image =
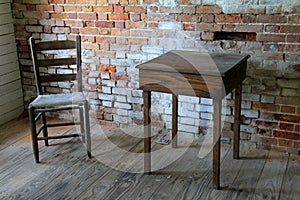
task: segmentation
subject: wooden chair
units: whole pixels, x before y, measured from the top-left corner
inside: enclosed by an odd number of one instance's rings
[[[81,57],[81,37],[76,35],[76,41],[66,40],[50,41],[36,42],[33,36],[29,39],[36,83],[38,97],[30,103],[28,108],[32,137],[33,151],[36,163],[39,163],[39,149],[38,140],[44,140],[46,146],[48,146],[48,139],[57,139],[82,136],[82,140],[86,143],[86,147],[88,156],[91,157],[91,139],[90,135],[89,112],[88,102],[82,91],[82,80]],[[63,123],[47,124],[46,116],[45,112],[52,112],[66,110],[71,110],[73,109],[78,109],[80,122]],[[50,82],[54,82],[57,84],[60,82],[67,82],[70,84],[74,83],[77,78],[78,91],[69,93],[65,93],[49,94],[46,90],[46,86],[49,86]],[[76,134],[62,135],[48,136],[47,128],[59,126],[68,126],[70,125],[80,125],[80,129],[81,133]],[[47,73],[50,67],[54,70],[67,69],[73,73],[63,74],[54,73],[52,74]],[[63,58],[62,57],[61,51],[76,52],[76,55],[71,57],[69,54]],[[41,118],[41,125],[37,130],[37,121]],[[43,131],[43,137],[38,135]],[[50,52],[58,54],[54,56]]]

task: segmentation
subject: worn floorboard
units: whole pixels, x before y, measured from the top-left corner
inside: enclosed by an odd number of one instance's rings
[[[300,156],[254,149],[241,150],[243,157],[239,160],[233,159],[231,146],[226,144],[222,145],[221,162],[221,190],[212,189],[212,156],[211,152],[203,158],[198,158],[198,154],[201,147],[201,141],[195,141],[188,135],[180,135],[178,149],[172,149],[155,143],[155,137],[152,142],[152,149],[157,152],[161,151],[163,155],[154,154],[152,165],[158,169],[151,174],[132,173],[114,169],[99,162],[98,158],[106,159],[115,158],[114,167],[120,169],[128,167],[132,170],[142,170],[143,157],[132,158],[131,152],[138,154],[143,152],[143,140],[125,134],[120,130],[112,127],[105,130],[108,138],[115,145],[112,149],[106,142],[105,138],[98,133],[99,127],[92,125],[93,150],[94,159],[88,158],[83,144],[79,138],[65,139],[58,141],[51,141],[49,147],[44,147],[42,140],[40,149],[41,163],[36,165],[33,157],[28,119],[24,118],[10,122],[0,127],[0,199],[109,199],[150,199],[154,200],[187,199],[299,199],[300,193]],[[67,134],[75,131],[75,128],[55,128],[53,132],[61,134]],[[173,162],[169,161],[175,153],[183,153]],[[117,149],[124,149],[123,153],[119,155]]]

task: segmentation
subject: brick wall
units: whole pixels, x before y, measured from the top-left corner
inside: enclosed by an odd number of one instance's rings
[[[81,34],[83,38],[83,60],[85,88],[89,96],[93,116],[102,123],[115,124],[122,126],[143,123],[141,91],[137,90],[138,86],[138,70],[134,67],[140,63],[155,57],[170,50],[179,49],[197,50],[203,52],[227,52],[246,53],[251,55],[248,67],[247,76],[243,86],[243,100],[242,104],[243,124],[241,128],[243,140],[248,144],[264,148],[296,153],[300,150],[299,132],[300,110],[300,7],[298,0],[151,0],[14,0],[12,5],[15,18],[15,26],[26,104],[35,94],[32,70],[28,44],[28,38],[32,35],[43,40],[66,38],[73,39],[76,34]],[[211,100],[207,99],[182,96],[179,99],[179,130],[193,133],[204,132],[212,117]],[[153,104],[153,121],[157,126],[171,128],[171,97],[167,94],[154,93],[152,98]],[[233,98],[230,94],[226,99],[224,134],[225,139],[232,137],[233,108]]]

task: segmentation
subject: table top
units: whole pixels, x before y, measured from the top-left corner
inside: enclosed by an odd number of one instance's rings
[[[225,76],[228,71],[232,70],[250,57],[251,56],[243,54],[221,53],[203,53],[195,51],[173,50],[159,56],[138,66],[139,70],[148,70],[166,72],[175,72],[183,74],[196,74],[216,76]]]

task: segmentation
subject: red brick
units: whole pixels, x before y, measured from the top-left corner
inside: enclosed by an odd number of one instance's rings
[[[32,19],[49,19],[50,15],[48,12],[40,11],[33,11],[31,12],[25,12],[23,13],[25,18]],[[60,13],[52,13],[51,15],[51,19],[53,15],[53,18],[60,18],[55,16],[60,15]],[[63,15],[61,15],[61,19],[64,19],[64,16],[67,16],[65,14],[63,17]]]
[[[67,18],[70,19],[77,19],[77,13],[67,13]]]
[[[182,22],[200,22],[200,16],[198,15],[193,15],[184,14],[177,16],[177,21]]]
[[[96,27],[109,28],[115,27],[114,26],[114,22],[108,21],[96,21],[95,24]]]
[[[256,23],[257,19],[257,16],[255,15],[251,15],[247,14],[249,15],[242,15],[242,22],[245,23]]]
[[[129,15],[127,14],[109,14],[108,16],[109,20],[129,20]]]
[[[77,3],[80,4],[96,4],[96,0],[77,0]]]
[[[97,66],[97,71],[101,72],[114,73],[116,72],[116,66],[108,65],[104,65],[102,64]]]
[[[113,6],[96,6],[95,8],[94,6],[94,11],[97,12],[113,12]]]
[[[140,4],[140,0],[129,0],[129,4]]]
[[[287,21],[287,17],[282,15],[259,15],[257,18],[257,22],[260,23],[286,23]]]
[[[299,134],[292,132],[278,131],[274,131],[274,137],[289,139],[291,139],[295,140],[299,139]]]
[[[300,133],[300,125],[295,125],[295,131],[299,133]]]
[[[256,25],[240,24],[236,24],[235,27],[236,27],[236,31],[239,32],[262,32],[264,27],[262,26],[264,25]]]
[[[84,23],[85,25],[83,26],[88,27],[95,27],[95,21],[85,21]]]
[[[111,35],[114,36],[129,36],[130,34],[130,30],[118,29],[112,29],[111,31]]]
[[[242,21],[242,19],[240,15],[229,15],[219,14],[221,15],[216,15],[215,17],[215,21],[218,23],[241,23]]]
[[[69,12],[81,12],[82,11],[82,7],[80,6],[64,6],[63,9],[64,7],[64,11]]]
[[[281,112],[286,113],[290,113],[294,114],[296,110],[296,107],[292,106],[288,106],[282,105],[281,108]]]
[[[271,111],[276,112],[280,110],[280,106],[273,104],[263,103],[257,102],[253,102],[253,108],[256,109],[261,109],[267,111]]]
[[[257,41],[266,42],[284,42],[285,40],[285,35],[269,34],[258,34],[257,37]]]
[[[82,21],[72,20],[66,20],[65,22],[66,26],[77,27],[83,27],[83,22]]]
[[[287,35],[287,42],[291,42],[300,43],[300,35]]]
[[[91,6],[86,6],[82,7],[83,12],[94,12],[94,9],[93,8],[95,7]]]
[[[278,128],[278,123],[276,122],[268,121],[264,121],[256,120],[255,123],[259,128],[269,129],[273,129]]]
[[[295,71],[300,71],[300,64],[296,64],[294,65],[290,65],[289,68],[293,69]]]
[[[88,42],[95,43],[95,41],[96,41],[94,36],[82,36],[82,42]]]
[[[276,103],[278,104],[282,104],[294,106],[300,106],[300,97],[289,97],[277,96],[276,99]]]
[[[102,14],[98,13],[97,16],[98,20],[107,20],[108,16],[107,14]]]
[[[52,5],[37,5],[36,8],[37,11],[53,11],[54,10]]]
[[[294,129],[294,124],[280,123],[280,129],[286,131],[293,131]]]
[[[300,23],[300,15],[291,15],[293,16],[289,16],[289,23],[293,23],[298,24]]]
[[[50,0],[50,3],[53,4],[65,4],[65,0]]]
[[[127,5],[129,3],[128,0],[120,0],[120,4],[123,5]]]
[[[52,13],[50,14],[51,18],[55,19],[53,18],[62,19],[67,19],[67,14],[65,13]]]
[[[189,24],[185,23],[187,24],[183,24],[183,30],[188,31],[195,31],[195,24]]]
[[[299,150],[300,146],[300,142],[298,142],[294,141],[294,145],[293,146],[294,148],[298,148]]]
[[[134,13],[146,13],[146,9],[142,6],[126,6],[125,8],[125,12]]]
[[[86,34],[91,35],[89,34],[96,35],[99,33],[99,29],[98,28],[86,27],[85,28],[81,28],[80,31],[81,34]]]
[[[114,13],[124,13],[125,7],[123,6],[115,6],[113,7]]]
[[[144,0],[143,3],[146,4],[151,4],[158,3],[160,1],[158,0]]]
[[[116,38],[114,37],[103,36],[99,36],[97,37],[96,38],[96,42],[99,43],[103,43],[101,42],[108,43],[116,43]]]
[[[83,49],[91,49],[98,50],[99,48],[99,44],[97,43],[82,43],[81,45]]]
[[[275,120],[287,122],[298,123],[300,123],[300,116],[291,115],[285,114],[275,114]]]
[[[123,22],[118,21],[116,22],[115,23],[115,28],[125,28],[125,23]]]
[[[214,15],[212,14],[205,14],[207,15],[202,15],[201,17],[201,21],[206,23],[210,23],[214,22]]]
[[[79,29],[77,28],[73,28],[72,26],[71,31],[71,33],[74,34],[79,34]]]
[[[234,24],[224,24],[222,27],[222,31],[224,31],[227,32],[225,31],[230,32],[234,32],[235,30],[236,25]]]
[[[265,29],[266,32],[279,33],[280,27],[281,26],[275,25],[267,25],[266,24]]]
[[[280,139],[278,142],[278,143],[280,146],[293,147],[294,145],[293,141],[288,140],[284,140]]]
[[[300,26],[285,25],[284,26],[280,26],[280,32],[283,33],[299,33],[300,31]]]
[[[78,13],[77,16],[78,14],[78,19],[89,20],[96,20],[97,19],[97,15],[94,13]]]
[[[210,32],[220,31],[222,30],[222,26],[221,24],[205,23],[197,23],[196,26],[196,30],[203,31],[212,31]]]
[[[197,6],[196,9],[196,13],[203,14],[219,14],[223,11],[222,10],[219,6]]]
[[[142,21],[140,21],[136,22],[126,21],[125,26],[127,28],[145,28],[146,27],[146,23]]]
[[[129,76],[126,74],[118,74],[116,73],[112,75],[111,79],[114,80],[125,80],[125,81],[129,80]]]

